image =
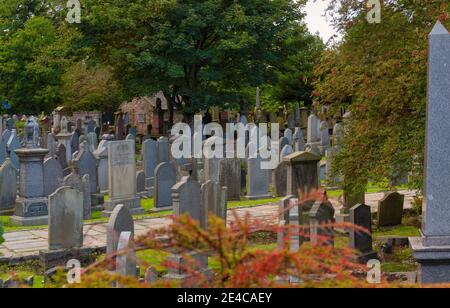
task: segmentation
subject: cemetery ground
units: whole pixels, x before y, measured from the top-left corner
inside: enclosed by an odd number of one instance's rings
[[[408,283],[415,283],[417,266],[407,241],[408,237],[418,236],[420,227],[417,216],[412,208],[411,201],[414,193],[410,191],[401,191],[408,196],[405,202],[405,211],[401,225],[390,227],[378,227],[374,224],[372,228],[373,246],[378,255],[381,262],[381,268],[384,276],[389,282]],[[59,282],[44,282],[44,270],[39,260],[32,257],[25,261],[10,263],[4,262],[0,264],[0,279],[5,280],[12,276],[17,278],[33,288],[52,287],[60,286]],[[233,220],[231,212],[236,211],[241,218],[247,212],[253,217],[261,219],[269,223],[276,223],[279,197],[260,200],[247,200],[228,202],[229,219]],[[148,231],[149,226],[161,226],[170,224],[169,217],[173,211],[167,211],[152,213],[153,205],[153,198],[142,199],[142,204],[147,213],[142,215],[134,215],[136,235],[142,234]],[[170,255],[167,251],[157,250],[137,251],[137,258],[140,270],[139,277],[143,279],[145,275],[145,270],[149,265],[156,269],[159,279],[168,273],[164,263]],[[259,231],[254,233],[250,236],[248,245],[250,251],[269,251],[277,248],[277,236],[276,232]],[[8,216],[2,216],[6,231],[5,236],[7,243],[9,238],[8,234],[17,234],[37,231],[33,234],[47,234],[46,226],[28,227],[13,227],[8,224]],[[94,212],[91,219],[85,221],[85,229],[98,231],[103,228],[107,220],[101,217],[100,213]],[[366,195],[366,203],[376,210],[376,204],[383,195],[383,190],[375,186],[370,186]],[[335,239],[335,249],[344,248],[349,245],[349,238],[347,233],[337,231]],[[329,190],[329,196],[334,206],[339,207],[339,201],[342,191],[338,190]],[[219,259],[212,254],[208,259],[208,266],[214,272],[220,269]],[[105,258],[105,253],[99,253],[93,258],[98,261]],[[309,247],[311,243],[303,243],[304,247]],[[47,244],[45,236],[40,240]],[[28,251],[24,255],[36,252]],[[372,213],[375,219],[377,213]],[[104,233],[101,237],[105,239]],[[90,232],[85,232],[85,236]],[[2,258],[0,249],[0,259]]]

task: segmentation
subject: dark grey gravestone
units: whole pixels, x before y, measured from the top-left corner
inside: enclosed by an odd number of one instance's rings
[[[73,133],[70,141],[71,145],[72,154],[78,151],[79,151],[79,141],[81,134],[80,129],[77,128]]]
[[[400,225],[402,222],[403,211],[404,199],[404,195],[402,195],[397,192],[393,192],[387,194],[383,199],[378,202],[377,225],[381,227],[387,226],[391,226]]]
[[[360,262],[365,263],[371,259],[376,259],[377,255],[372,249],[372,221],[371,210],[370,206],[363,204],[358,204],[350,209],[350,222],[354,225],[365,229],[364,231],[356,230],[352,228],[349,233],[350,240],[349,245],[352,249],[358,250],[362,254],[359,259]]]
[[[272,172],[272,174],[273,180],[272,180],[275,191],[275,195],[278,197],[285,196],[287,191],[287,169],[288,171],[287,163],[283,161],[281,161],[278,165]]]
[[[16,168],[12,164],[9,158],[7,158],[0,168],[0,210],[6,210],[14,208],[15,203],[17,195],[17,172]]]
[[[98,191],[97,175],[97,171],[98,161],[91,151],[89,146],[87,142],[83,142],[80,146],[80,150],[76,156],[73,160],[74,165],[78,168],[78,173],[82,176],[89,173],[90,179],[90,189],[93,194]]]
[[[223,187],[227,187],[227,201],[240,201],[241,195],[241,163],[239,159],[224,158],[219,163],[219,184]]]
[[[20,139],[17,135],[17,132],[14,128],[7,143],[7,151],[12,163],[15,167],[17,169],[19,169],[20,163],[19,157],[15,151],[21,148],[22,147]]]
[[[146,192],[145,183],[145,175],[144,171],[138,171],[136,174],[136,183],[137,193],[144,193]]]
[[[141,157],[146,178],[146,187],[148,190],[151,197],[153,195],[154,185],[154,175],[155,169],[157,165],[157,142],[150,138],[143,142],[142,146],[142,150]]]
[[[334,246],[334,232],[333,227],[327,225],[334,223],[334,209],[331,203],[325,202],[316,201],[312,207],[309,213],[310,219],[310,239],[312,245],[319,245]]]
[[[63,170],[59,162],[55,158],[51,157],[45,160],[43,165],[44,171],[44,195],[47,196],[54,193],[58,187],[62,184],[64,178],[63,174]]]
[[[155,204],[155,208],[172,207],[172,188],[176,183],[176,170],[172,164],[164,162],[158,165],[155,170],[154,183],[155,183],[154,192]]]
[[[134,235],[134,222],[132,217],[127,207],[121,204],[115,207],[109,219],[107,226],[107,255],[111,255],[117,252],[117,248],[120,234],[127,231]]]
[[[61,187],[56,192],[49,196],[49,250],[54,250],[78,248],[83,246],[83,196],[81,192],[70,187]]]
[[[249,158],[247,163],[248,167],[248,189],[246,197],[249,200],[253,200],[266,198],[270,198],[272,196],[269,192],[270,178],[271,170],[262,168],[261,163],[265,161],[259,156],[256,158]]]
[[[89,174],[85,174],[82,178],[82,182],[83,202],[83,219],[91,219],[91,212],[92,206],[91,193],[92,193],[90,189],[90,178]]]
[[[66,149],[64,145],[63,144],[59,144],[56,148],[55,158],[59,163],[60,164],[62,169],[64,170],[67,169],[68,165],[68,163],[66,157]]]
[[[227,215],[226,206],[226,187],[222,187],[217,183],[211,180],[209,180],[201,185],[201,212],[202,220],[201,218],[202,228],[208,228],[208,220],[210,215],[221,218],[226,222],[226,213]]]

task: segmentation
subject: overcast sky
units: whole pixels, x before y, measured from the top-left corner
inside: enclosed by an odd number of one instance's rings
[[[329,0],[310,0],[305,8],[307,14],[306,18],[306,22],[311,33],[315,34],[318,31],[325,43],[332,36],[336,33],[332,26],[327,22],[325,17],[323,16],[329,2]]]

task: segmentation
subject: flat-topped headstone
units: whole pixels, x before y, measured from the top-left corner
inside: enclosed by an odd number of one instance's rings
[[[227,201],[240,201],[241,197],[241,163],[239,159],[232,159],[226,158],[219,161],[219,184],[223,187],[227,187]]]
[[[301,128],[300,127],[296,127],[293,135],[294,151],[304,151],[304,141],[303,132]]]
[[[266,162],[259,155],[255,158],[250,158],[247,160],[248,172],[248,189],[247,193],[246,198],[250,200],[262,199],[272,197],[269,191],[271,170],[262,168],[261,163]]]
[[[98,183],[99,189],[101,193],[105,193],[107,192],[109,187],[108,170],[108,145],[111,140],[107,139],[103,139],[99,144],[97,149],[93,152],[94,156],[98,159],[98,166],[97,170],[98,178]]]
[[[319,183],[318,164],[322,158],[310,152],[295,152],[283,158],[283,160],[288,164],[287,181],[287,194],[297,196],[301,203],[310,198],[312,193],[316,192],[319,188]]]
[[[50,157],[54,157],[56,152],[56,139],[54,134],[52,133],[48,133],[46,137],[46,147],[49,151],[49,152],[46,157],[48,158]]]
[[[377,221],[377,225],[381,227],[386,226],[391,226],[400,225],[402,222],[403,211],[404,201],[404,195],[400,194],[397,192],[393,192],[387,194],[383,199],[378,202]]]
[[[141,158],[143,163],[143,167],[146,177],[146,185],[151,195],[153,194],[154,182],[154,172],[157,165],[157,142],[150,138],[144,141],[142,145],[142,149]]]
[[[60,186],[64,179],[63,170],[60,163],[54,158],[50,157],[45,160],[43,164],[44,172],[44,196],[48,196],[56,191],[56,189]]]
[[[107,255],[111,255],[117,252],[118,243],[121,232],[131,232],[132,235],[134,235],[134,222],[132,217],[129,211],[125,205],[120,204],[115,207],[109,219],[107,226]]]
[[[12,165],[11,160],[7,158],[0,168],[0,210],[6,210],[14,208],[15,203],[17,195],[17,172],[16,168]]]
[[[48,230],[49,234],[49,250],[54,250],[78,248],[83,246],[83,193],[70,187],[61,187],[54,193],[49,196],[49,226]]]
[[[132,140],[125,140],[121,141],[114,141],[110,142],[108,147],[109,179],[109,199],[105,204],[106,208],[105,215],[109,215],[118,204],[123,204],[128,207],[129,211],[133,214],[141,214],[145,212],[141,206],[140,198],[137,194],[136,183],[135,179],[136,175],[135,146],[135,142]]]
[[[172,188],[176,183],[176,170],[174,166],[169,163],[165,162],[160,164],[155,168],[154,185],[154,193],[155,207],[157,208],[172,207]]]
[[[308,117],[307,137],[307,143],[312,143],[319,142],[320,140],[320,119],[315,115],[313,114]]]

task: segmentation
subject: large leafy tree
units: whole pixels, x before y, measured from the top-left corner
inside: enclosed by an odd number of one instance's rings
[[[366,21],[367,10],[364,2],[352,0],[341,0],[332,2],[330,9],[337,27],[342,31],[343,38],[341,43],[324,52],[320,63],[316,68],[316,96],[319,101],[330,106],[335,110],[345,107],[352,115],[346,122],[346,135],[343,141],[343,147],[334,160],[334,171],[345,176],[344,184],[348,189],[361,190],[369,180],[393,184],[401,176],[412,171],[412,186],[420,189],[422,185],[426,96],[427,60],[427,36],[438,18],[448,24],[449,18],[450,6],[448,1],[427,1],[407,0],[385,1],[381,15],[381,24],[371,24]]]
[[[277,0],[234,1],[230,0],[183,1],[167,0],[152,1],[142,0],[135,1],[118,0],[87,0],[84,5],[89,9],[82,19],[81,28],[87,43],[95,47],[96,57],[114,66],[115,72],[130,96],[150,94],[162,89],[170,104],[169,108],[183,108],[186,115],[213,105],[239,105],[241,101],[241,90],[247,87],[253,87],[276,80],[276,73],[286,57],[285,43],[298,30],[302,17],[301,7],[305,1]]]

